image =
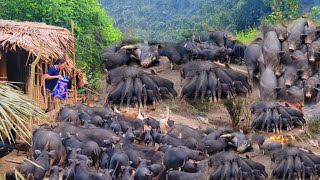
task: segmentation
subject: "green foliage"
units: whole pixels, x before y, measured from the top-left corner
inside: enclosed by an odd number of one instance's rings
[[[320,10],[319,6],[313,6],[311,9],[311,11],[309,15],[312,19],[320,19]]]
[[[243,100],[239,98],[233,98],[229,99],[225,99],[223,103],[229,114],[231,119],[232,125],[233,127],[237,126],[240,121],[241,117],[241,113],[245,105]]]
[[[313,134],[319,134],[320,132],[320,117],[316,117],[318,118],[315,118],[309,121],[308,128],[309,126],[309,131]]]
[[[259,32],[258,28],[254,27],[250,27],[246,29],[245,30],[236,32],[236,34],[235,39],[236,39],[243,43],[247,45],[251,43],[253,40],[261,35],[260,30]]]
[[[230,31],[241,30],[252,26],[259,25],[259,18],[270,13],[271,9],[266,4],[263,0],[227,0],[223,1],[219,0],[184,0],[180,1],[174,0],[145,0],[137,1],[115,0],[99,0],[103,6],[107,9],[108,13],[114,18],[115,24],[118,27],[123,31],[124,38],[138,38],[153,41],[178,41],[185,37],[190,37],[190,33],[202,33],[210,29],[222,29]]]
[[[285,20],[291,20],[295,19],[300,15],[298,11],[298,0],[269,0],[271,1],[267,1],[272,9],[272,13],[271,13],[263,19],[264,23],[277,22]]]
[[[105,10],[101,6],[97,0],[13,0],[15,1],[0,0],[0,3],[2,7],[0,13],[0,19],[5,19],[21,21],[28,21],[45,22],[48,24],[60,26],[71,29],[71,20],[74,20],[74,29],[76,41],[76,56],[78,67],[83,68],[87,74],[91,83],[95,82],[100,77],[101,71],[101,62],[100,53],[102,48],[111,43],[118,40],[121,36],[120,30],[113,27],[113,20],[107,14]]]
[[[43,111],[38,107],[33,104],[33,100],[27,95],[25,94],[15,86],[4,82],[0,82],[0,118],[1,116],[0,125],[0,140],[3,141],[3,136],[2,138],[1,134],[6,136],[4,137],[8,137],[11,143],[14,141],[13,137],[11,133],[10,129],[12,129],[16,132],[17,136],[26,141],[31,138],[32,134],[29,130],[27,126],[31,119],[36,117],[39,122],[46,122],[45,115]]]

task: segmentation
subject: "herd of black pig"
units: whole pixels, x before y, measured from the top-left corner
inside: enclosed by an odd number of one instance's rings
[[[250,81],[252,81],[254,73],[260,72],[260,80],[259,84],[260,90],[260,95],[262,98],[277,99],[282,99],[288,101],[295,101],[301,103],[317,103],[319,100],[319,50],[320,46],[318,38],[320,30],[307,22],[307,20],[301,18],[296,21],[290,29],[282,25],[278,25],[273,29],[266,27],[264,29],[264,38],[258,38],[251,43],[244,51],[244,57],[248,72]]]
[[[73,180],[104,179],[102,180],[121,179],[147,180],[152,179],[213,179],[267,179],[268,175],[263,164],[254,161],[248,157],[241,157],[235,153],[245,153],[252,150],[253,144],[258,144],[263,153],[270,153],[271,160],[277,165],[273,167],[271,176],[277,178],[285,178],[316,179],[320,173],[320,157],[311,152],[306,152],[294,146],[283,147],[279,142],[257,134],[249,136],[241,132],[235,132],[231,130],[207,128],[194,128],[184,125],[174,123],[169,117],[169,110],[163,119],[157,120],[151,117],[146,118],[141,114],[135,119],[130,119],[120,113],[114,112],[107,108],[91,107],[81,104],[67,105],[60,110],[58,122],[34,127],[32,142],[32,158],[15,168],[27,179],[43,179],[48,172],[50,179],[54,180],[59,178]],[[7,171],[6,176],[7,180],[15,179],[14,171]],[[164,131],[163,127],[168,127]]]
[[[320,174],[320,157],[312,152],[303,150],[292,145],[283,145],[276,141],[257,134],[250,135],[230,130],[205,128],[193,128],[186,125],[176,124],[169,117],[169,109],[166,116],[159,120],[139,114],[136,118],[131,119],[109,108],[89,107],[82,104],[66,105],[60,110],[58,123],[40,125],[34,129],[32,141],[32,158],[15,168],[28,179],[42,179],[49,173],[49,179],[84,179],[122,179],[126,180],[135,179],[139,180],[158,179],[266,179],[270,176],[276,179],[318,179]],[[253,74],[259,72],[259,88],[261,98],[303,102],[318,102],[320,43],[317,39],[320,31],[303,19],[298,19],[290,30],[281,24],[273,28],[265,27],[263,38],[257,38],[248,47],[228,38],[225,32],[215,31],[202,36],[193,36],[189,40],[178,43],[123,42],[109,47],[103,50],[103,62],[107,70],[108,94],[106,104],[135,105],[142,107],[149,103],[154,105],[162,99],[179,97],[180,99],[191,98],[195,99],[199,97],[203,100],[218,101],[222,98],[229,98],[241,95],[247,96],[252,90]],[[306,122],[302,113],[289,107],[272,102],[266,101],[251,104],[251,112],[253,116],[252,129],[280,132],[284,129],[290,130],[298,126],[304,126]],[[182,65],[180,73],[182,90],[179,95],[175,90],[173,82],[159,76],[153,71],[147,73],[138,68],[128,65],[135,61],[143,67],[149,67],[158,63],[159,56],[167,56],[171,63]],[[249,156],[241,157],[236,153],[245,153],[252,150],[254,144],[269,155],[273,164],[271,174],[267,174],[264,165],[254,161]],[[245,62],[249,76],[247,77],[235,71],[227,65],[223,67],[216,66],[210,61],[215,60],[225,61],[237,59],[239,63]],[[5,179],[15,179],[14,171],[8,171]]]
[[[197,60],[196,62],[203,60],[215,60],[236,59],[240,62],[244,61],[246,65],[250,84],[252,84],[253,77],[255,73],[260,73],[259,79],[260,96],[263,98],[288,100],[302,103],[316,103],[320,100],[319,91],[319,55],[320,43],[318,39],[320,30],[309,23],[304,18],[296,20],[290,29],[282,25],[278,25],[272,28],[268,27],[263,27],[263,38],[256,38],[248,47],[238,42],[230,39],[224,31],[213,31],[201,36],[194,36],[185,41],[177,43],[153,43],[141,42],[137,43],[123,42],[104,49],[102,54],[104,65],[107,70],[111,70],[117,67],[128,64],[134,61],[140,63],[144,68],[158,63],[159,56],[166,56],[173,64],[186,64],[193,60]],[[214,96],[211,90],[205,93]],[[194,94],[195,90],[192,95],[198,97],[198,94]],[[249,90],[248,85],[245,89]],[[218,77],[220,81],[223,80]],[[202,93],[199,97],[203,96]]]
[[[167,56],[171,63],[180,65],[196,59],[209,60],[220,60],[224,62],[237,61],[241,64],[243,62],[245,45],[228,37],[227,33],[223,31],[213,31],[202,35],[190,37],[186,40],[177,43],[169,42],[137,42],[127,41],[111,45],[102,50],[102,58],[105,70],[110,70],[123,65],[128,65],[135,62],[143,67],[150,67],[159,63],[159,56]]]
[[[212,102],[220,101],[221,98],[225,98],[229,99],[238,95],[247,96],[253,90],[246,76],[230,68],[228,65],[224,68],[216,66],[210,61],[192,61],[183,65],[180,72],[182,83],[182,89],[179,95],[181,99],[196,99],[201,96],[201,100],[208,99]],[[152,103],[155,109],[157,102],[163,99],[173,99],[178,95],[174,88],[174,83],[167,79],[160,77],[151,69],[151,73],[147,73],[136,67],[124,65],[109,71],[107,76],[108,90],[107,100],[105,105],[112,104],[120,104],[120,109],[125,101],[128,107],[136,105],[140,107],[145,106],[149,103]]]

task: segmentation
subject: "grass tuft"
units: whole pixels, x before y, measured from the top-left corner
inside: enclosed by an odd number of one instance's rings
[[[248,45],[249,44],[255,39],[261,35],[260,30],[259,32],[258,28],[254,27],[250,27],[245,30],[236,32],[236,40],[237,40],[243,43],[244,44]]]

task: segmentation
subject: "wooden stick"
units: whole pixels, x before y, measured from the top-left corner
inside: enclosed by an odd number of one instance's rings
[[[248,75],[247,71],[244,71],[244,70],[233,67],[230,66],[231,68],[232,69],[247,76],[248,76]],[[220,63],[215,61],[213,61],[213,63],[219,66],[224,67],[225,67],[225,64]]]
[[[11,163],[20,164],[24,163],[22,162],[20,162],[11,160],[4,160]]]
[[[85,89],[90,90],[88,91],[92,92],[97,95],[100,96],[100,94],[88,88]]]
[[[44,49],[43,47],[43,43],[41,43],[40,46],[40,50],[35,60],[33,61],[35,62],[32,62],[30,70],[29,85],[30,86],[28,90],[28,93],[31,98],[32,98],[33,94],[32,95],[33,91],[33,86],[35,78],[35,67],[36,65],[39,61],[41,57],[43,49]]]

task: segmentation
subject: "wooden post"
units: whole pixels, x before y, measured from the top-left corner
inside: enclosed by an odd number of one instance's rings
[[[73,39],[74,37],[74,22],[75,21],[71,20],[71,32]],[[75,60],[75,52],[71,53],[73,54],[73,59],[74,65],[76,65]],[[73,43],[73,47],[74,49],[74,45]]]
[[[35,60],[33,61],[35,62],[32,62],[30,70],[29,85],[28,93],[31,98],[32,98],[33,92],[33,87],[35,76],[35,67],[36,65],[39,61],[41,57],[43,49],[43,43],[41,43],[40,46],[40,50]]]
[[[4,52],[2,51],[0,51],[0,81],[8,81],[7,72],[7,60],[5,58]]]
[[[71,88],[74,92],[70,94],[73,94],[74,97],[75,95],[74,100],[76,103],[77,101],[77,93],[76,88],[77,84],[76,83],[76,78],[75,80],[76,76],[75,73],[76,73],[75,70],[72,71],[73,75],[72,73],[73,78],[72,76],[73,81],[72,79],[73,82],[68,82],[73,84],[73,86]],[[73,39],[74,37],[74,22],[75,21],[71,20],[71,32]],[[73,54],[73,59],[74,67],[76,68],[75,52],[71,53]],[[74,45],[73,43],[73,48],[75,48]]]

